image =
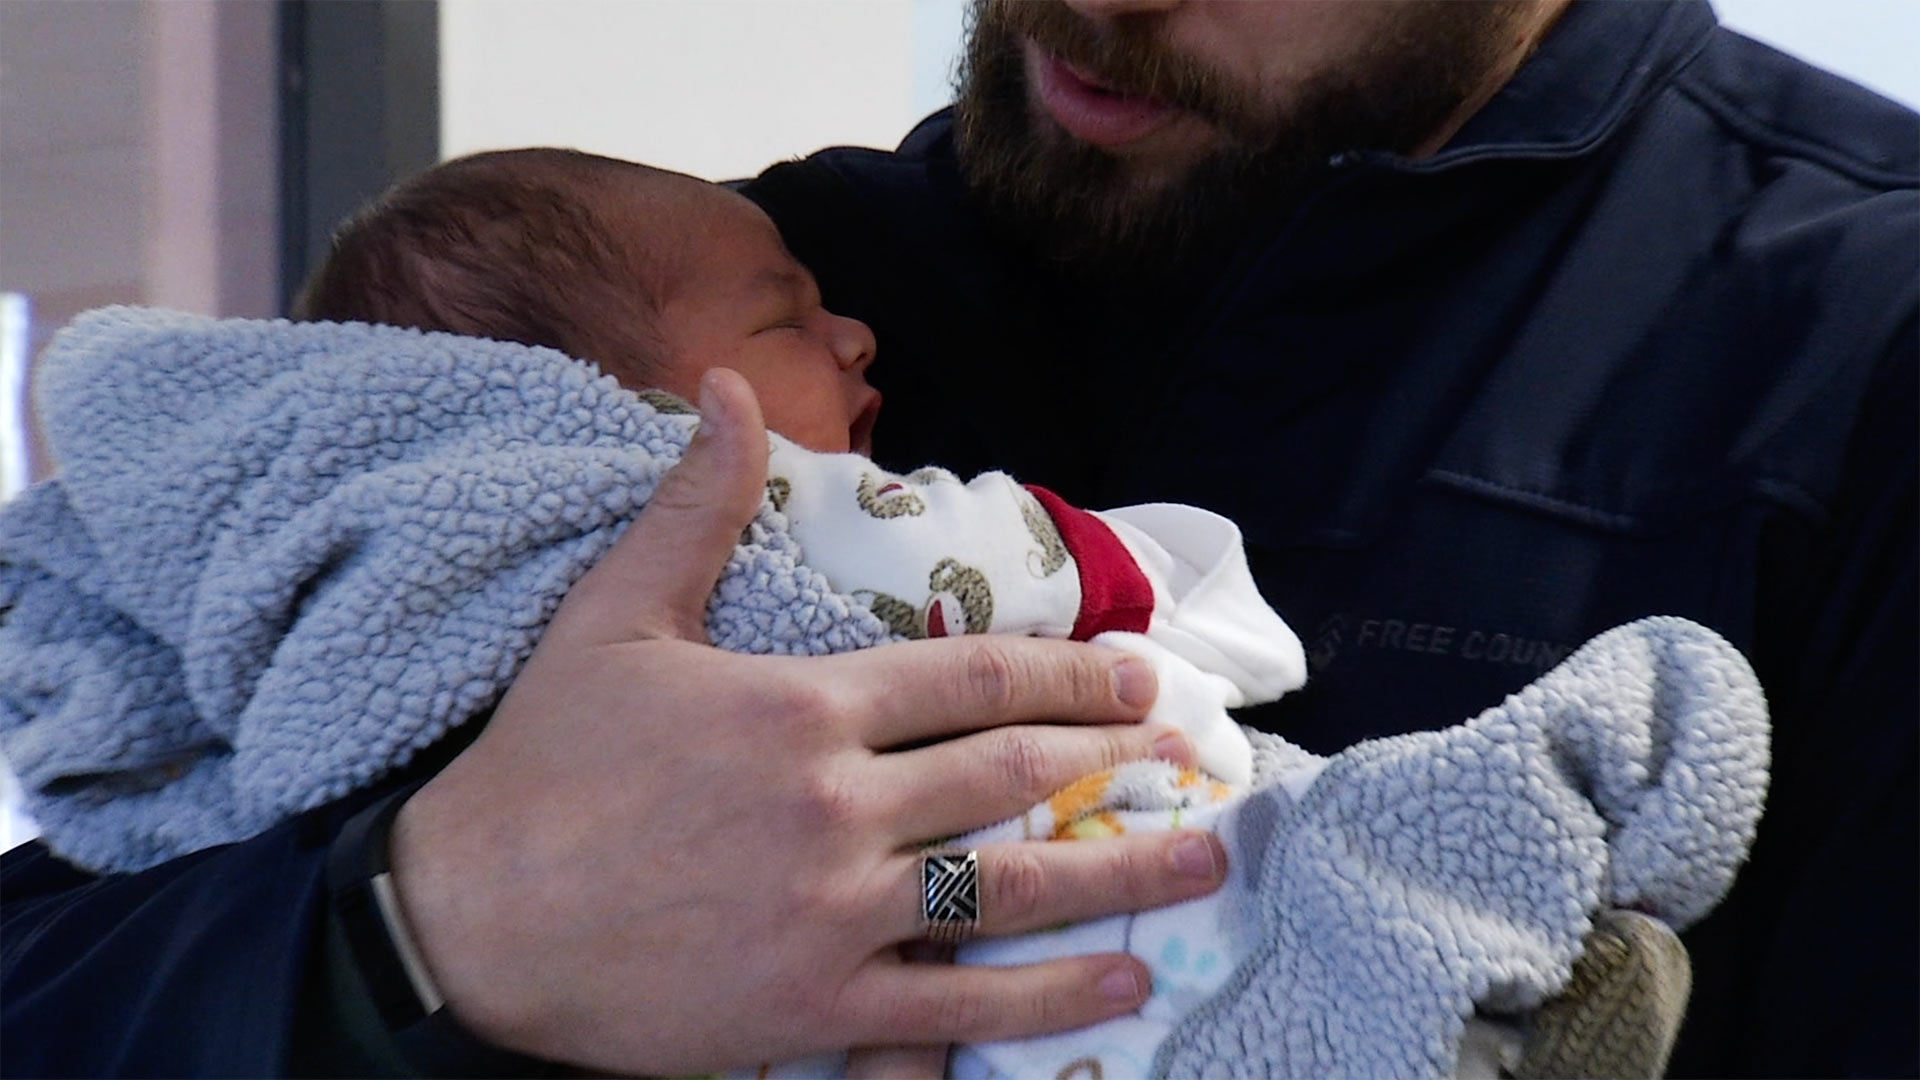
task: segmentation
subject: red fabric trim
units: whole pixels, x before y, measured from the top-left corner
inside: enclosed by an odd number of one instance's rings
[[[1072,506],[1051,491],[1035,485],[1026,485],[1052,518],[1077,566],[1082,594],[1080,610],[1070,636],[1074,640],[1087,640],[1102,632],[1114,630],[1144,633],[1148,628],[1153,608],[1152,586],[1122,542],[1105,523],[1091,513]]]

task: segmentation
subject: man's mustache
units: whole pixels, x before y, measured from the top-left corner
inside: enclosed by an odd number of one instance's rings
[[[1207,67],[1169,48],[1159,37],[1160,20],[1149,17],[1118,18],[1102,26],[1087,21],[1058,0],[982,0],[976,32],[995,32],[1030,39],[1044,52],[1064,62],[1120,94],[1147,98],[1183,109],[1229,131],[1244,133],[1262,128],[1249,94]]]

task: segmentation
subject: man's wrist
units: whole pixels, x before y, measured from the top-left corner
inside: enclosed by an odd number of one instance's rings
[[[378,1019],[378,1033],[408,1066],[426,1076],[536,1076],[553,1074],[555,1065],[488,1044],[469,1032],[452,1013],[422,955],[394,890],[388,843],[399,808],[423,785],[424,781],[403,786],[356,814],[343,828],[329,852],[327,874],[330,931],[345,946],[341,950]]]

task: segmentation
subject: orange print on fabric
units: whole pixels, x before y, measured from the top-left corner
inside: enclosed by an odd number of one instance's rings
[[[1124,835],[1125,828],[1121,821],[1111,812],[1103,811],[1063,824],[1056,832],[1055,839],[1083,840],[1088,839],[1104,839]]]
[[[1101,805],[1113,776],[1112,770],[1102,770],[1075,781],[1049,798],[1047,804],[1059,829],[1074,819]]]

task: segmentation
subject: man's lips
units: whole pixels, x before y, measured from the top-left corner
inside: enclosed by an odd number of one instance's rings
[[[1182,114],[1180,109],[1159,100],[1112,91],[1087,73],[1045,52],[1029,40],[1024,46],[1032,88],[1042,108],[1067,132],[1082,141],[1107,149],[1117,149],[1152,134]]]

